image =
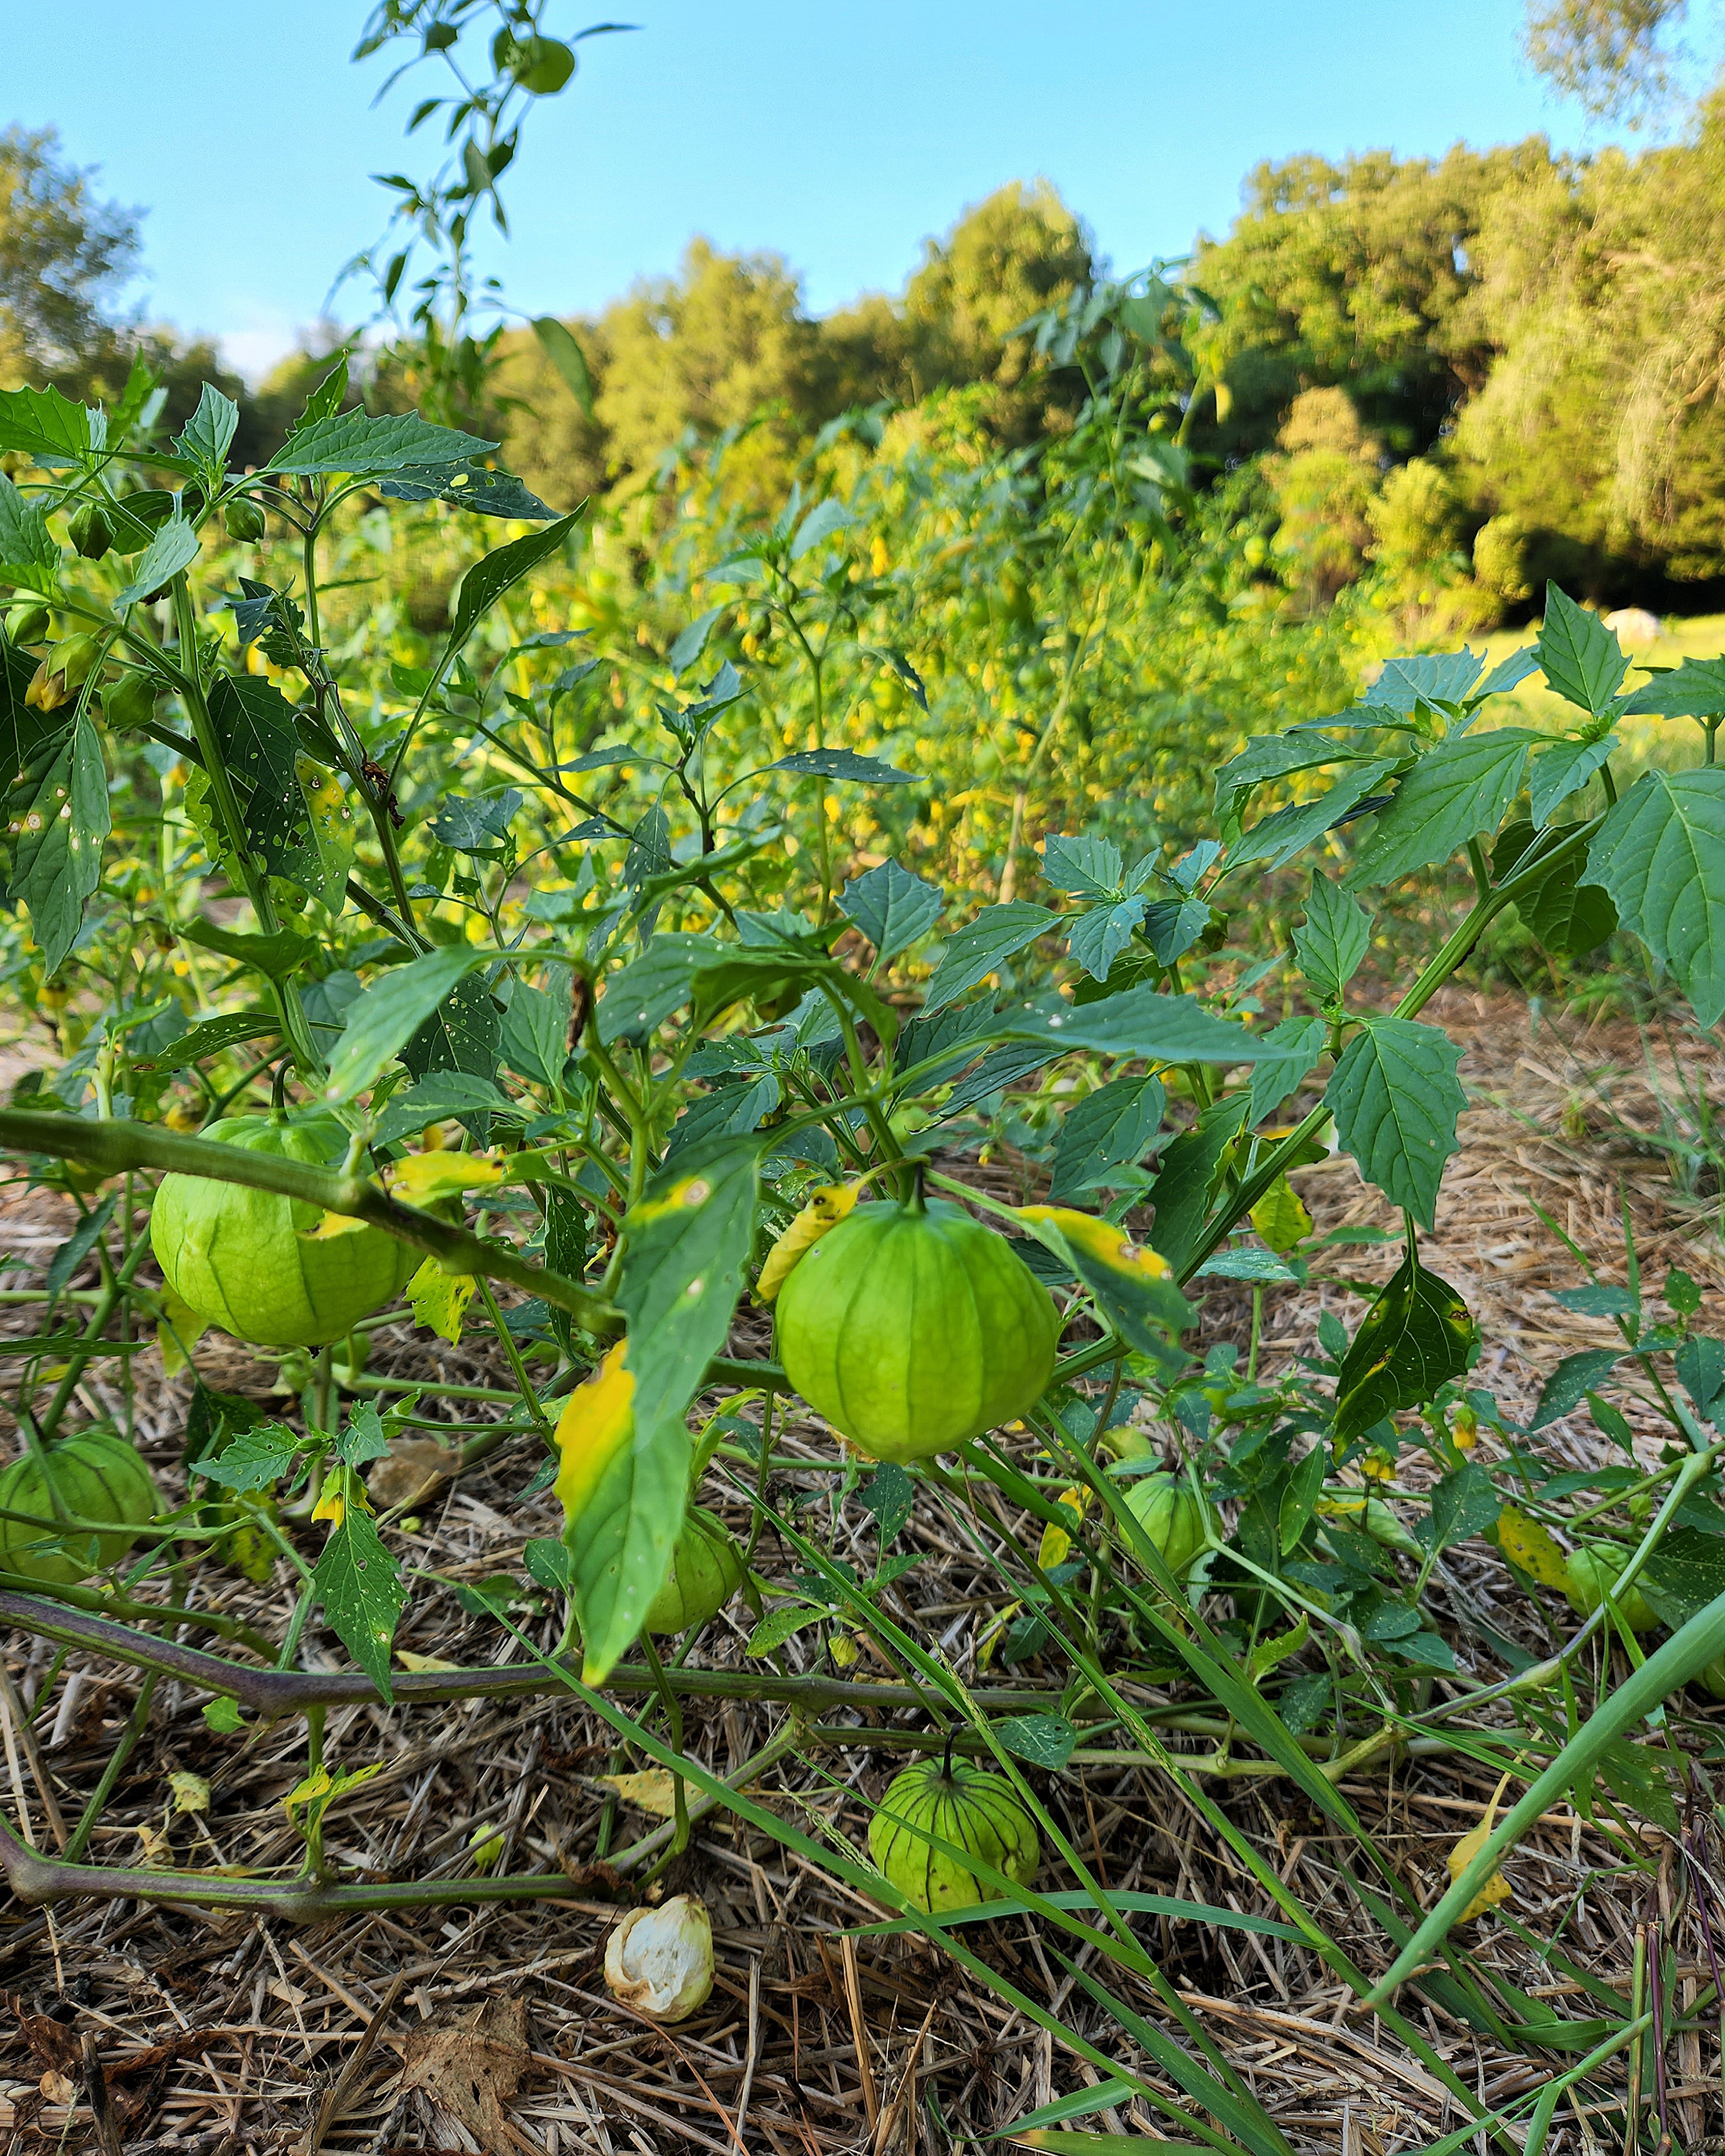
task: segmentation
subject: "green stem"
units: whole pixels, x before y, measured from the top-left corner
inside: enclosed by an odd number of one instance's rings
[[[91,1834],[147,1722],[158,1676],[153,1671],[146,1676],[132,1712],[63,1854],[67,1865],[75,1865],[86,1847]]]
[[[120,1270],[107,1283],[51,1399],[39,1424],[39,1432],[44,1444],[50,1441],[90,1358],[101,1349],[101,1338],[149,1246],[147,1237],[140,1236]]]

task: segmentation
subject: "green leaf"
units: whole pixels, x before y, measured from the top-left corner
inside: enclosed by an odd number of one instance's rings
[[[312,1575],[311,1586],[323,1604],[326,1618],[358,1666],[371,1678],[386,1704],[393,1703],[390,1664],[395,1627],[409,1594],[399,1567],[384,1545],[371,1515],[355,1495],[347,1502],[341,1522],[332,1527]]]
[[[1247,1096],[1237,1092],[1214,1101],[1202,1111],[1196,1123],[1169,1145],[1147,1198],[1155,1209],[1150,1239],[1153,1246],[1178,1273],[1183,1270],[1203,1233],[1211,1199],[1221,1179],[1224,1163],[1243,1127],[1248,1106]]]
[[[208,700],[210,720],[239,804],[247,849],[257,865],[334,906],[339,903],[352,852],[352,819],[337,788],[325,799],[321,773],[301,750],[293,707],[270,682],[258,676],[218,675]],[[197,776],[200,801],[209,803],[207,777]],[[337,834],[343,823],[348,827],[345,844]]]
[[[357,479],[417,467],[449,465],[492,454],[495,445],[478,437],[430,424],[415,413],[372,416],[356,409],[311,416],[297,428],[263,469],[297,476],[345,474]]]
[[[394,968],[362,992],[348,1008],[345,1027],[331,1060],[326,1095],[332,1101],[351,1101],[379,1077],[419,1026],[430,1018],[455,984],[476,967],[485,963],[486,954],[464,945],[443,948]]]
[[[685,1418],[712,1357],[722,1351],[742,1285],[754,1230],[758,1160],[766,1140],[750,1137],[695,1150],[656,1177],[623,1223],[621,1275],[615,1300],[628,1318],[627,1370],[633,1379],[631,1438],[606,1461],[597,1487],[565,1534],[575,1563],[588,1682],[601,1682],[635,1635],[668,1571],[682,1518],[691,1450]]]
[[[3,804],[11,859],[6,898],[27,907],[46,973],[52,974],[69,951],[82,924],[84,906],[100,880],[102,847],[111,827],[107,778],[99,736],[87,716],[72,720],[64,710],[44,716],[28,707],[23,700],[33,669],[27,657],[0,642],[0,747],[9,778]]]
[[[314,941],[292,930],[281,929],[267,935],[235,932],[201,918],[180,927],[177,932],[195,945],[217,952],[276,981],[287,978],[314,954],[318,947]]]
[[[1310,1524],[1323,1485],[1327,1463],[1326,1449],[1317,1445],[1301,1457],[1291,1473],[1278,1509],[1277,1532],[1279,1550],[1283,1556],[1290,1555],[1298,1548]]]
[[[1585,880],[1609,893],[1622,927],[1638,936],[1685,992],[1702,1027],[1712,1027],[1725,1012],[1725,767],[1712,766],[1674,773],[1650,769],[1609,811],[1589,853]]]
[[[1635,1582],[1662,1622],[1674,1629],[1689,1621],[1725,1594],[1725,1539],[1691,1528],[1667,1533],[1648,1558]]]
[[[1526,728],[1506,728],[1493,733],[1452,737],[1425,753],[1403,781],[1391,803],[1378,814],[1373,830],[1345,879],[1349,888],[1389,882],[1419,868],[1448,860],[1471,839],[1496,829],[1519,791],[1530,747],[1544,738]]]
[[[701,658],[711,629],[727,610],[724,606],[709,608],[685,628],[674,640],[668,654],[669,663],[674,674],[680,677],[694,666]]]
[[[656,935],[643,953],[605,981],[596,1011],[600,1040],[606,1044],[619,1039],[643,1040],[693,995],[697,953],[704,940],[692,934],[667,932]]]
[[[1543,1385],[1528,1430],[1537,1431],[1574,1410],[1629,1352],[1625,1349],[1604,1348],[1577,1352],[1562,1359]]]
[[[1306,909],[1306,925],[1293,932],[1294,950],[1306,980],[1326,999],[1337,998],[1364,957],[1369,941],[1370,917],[1339,886],[1317,873]]]
[[[375,1142],[387,1145],[418,1132],[434,1122],[511,1110],[513,1105],[495,1084],[458,1070],[444,1070],[421,1080],[405,1092],[393,1096],[377,1123]]]
[[[1546,611],[1537,647],[1547,683],[1554,692],[1592,715],[1599,716],[1609,711],[1630,664],[1615,637],[1595,614],[1580,607],[1553,583],[1548,583]]]
[[[1455,1123],[1466,1098],[1455,1075],[1462,1053],[1440,1029],[1394,1017],[1370,1019],[1348,1044],[1328,1081],[1324,1097],[1336,1120],[1340,1144],[1355,1158],[1365,1178],[1380,1188],[1393,1204],[1429,1229],[1433,1224],[1436,1196],[1445,1163],[1457,1147]]]
[[[896,860],[888,860],[845,886],[839,896],[839,908],[875,948],[877,960],[884,963],[916,942],[938,921],[943,901],[940,890],[906,870]]]
[[[1311,801],[1290,805],[1260,820],[1230,848],[1224,865],[1230,872],[1241,866],[1262,863],[1266,874],[1281,866],[1329,830],[1350,818],[1395,767],[1396,758],[1384,758],[1351,766],[1327,793]]]
[[[1483,665],[1483,657],[1465,649],[1453,653],[1418,654],[1390,659],[1384,666],[1372,692],[1373,701],[1401,713],[1412,713],[1420,703],[1457,705],[1466,700]]]
[[[198,1473],[231,1489],[244,1491],[267,1488],[287,1476],[303,1441],[298,1434],[279,1422],[238,1431],[219,1451],[198,1461]]]
[[[569,1007],[548,993],[524,983],[516,986],[501,1023],[501,1045],[503,1060],[521,1077],[549,1087],[557,1085],[568,1056]]]
[[[1445,1382],[1466,1370],[1476,1331],[1463,1299],[1449,1284],[1422,1266],[1410,1241],[1398,1270],[1368,1311],[1342,1363],[1337,1386],[1334,1434],[1338,1444],[1361,1436],[1392,1413],[1429,1403]]]
[[[1074,836],[1055,834],[1045,841],[1042,878],[1057,891],[1094,902],[1103,902],[1122,896],[1123,858],[1120,848],[1111,840],[1090,834]]]
[[[488,1083],[494,1081],[497,1069],[501,1020],[489,988],[483,981],[469,977],[459,979],[414,1031],[399,1051],[401,1062],[416,1081],[437,1074],[458,1072]],[[484,1142],[485,1130],[482,1111],[468,1124]]]
[[[1260,1059],[1251,1072],[1248,1123],[1255,1127],[1294,1094],[1322,1059],[1328,1031],[1320,1017],[1308,1015],[1284,1019],[1260,1040]]]
[[[53,592],[59,566],[59,549],[50,531],[44,512],[35,502],[26,498],[5,474],[0,472],[0,580],[42,593]]]
[[[1608,734],[1595,742],[1564,741],[1533,752],[1527,779],[1534,827],[1545,829],[1566,799],[1580,790],[1607,761],[1618,744],[1615,734]]]
[[[825,748],[789,754],[765,767],[764,770],[823,777],[835,781],[868,783],[912,783],[915,776],[878,759],[838,748]]]
[[[167,585],[199,557],[200,545],[197,530],[184,515],[172,516],[157,530],[134,567],[130,582],[117,593],[114,604],[122,611]]]
[[[0,453],[22,453],[45,469],[62,468],[83,463],[93,448],[101,448],[106,435],[104,413],[75,404],[54,387],[43,389],[25,388],[0,393]]]
[[[1315,731],[1300,730],[1279,735],[1250,737],[1244,750],[1219,768],[1214,778],[1214,812],[1216,823],[1225,825],[1236,811],[1240,797],[1260,784],[1312,769],[1325,767],[1352,759],[1348,748]]]
[[[1519,895],[1515,906],[1523,925],[1543,947],[1553,952],[1579,957],[1594,948],[1618,928],[1618,918],[1612,900],[1599,886],[1582,881],[1586,869],[1585,857],[1573,852]],[[1535,837],[1532,824],[1521,823],[1505,827],[1491,855],[1494,878],[1502,883],[1515,869]]]
[[[591,373],[580,344],[565,324],[556,317],[533,318],[531,326],[544,353],[589,419],[594,411],[594,392]]]
[[[223,1015],[193,1028],[164,1046],[133,1058],[133,1067],[141,1072],[172,1072],[250,1040],[275,1035],[280,1029],[280,1019],[275,1013],[253,1009]]]
[[[1474,1460],[1444,1476],[1433,1490],[1430,1519],[1430,1534],[1420,1537],[1430,1549],[1440,1553],[1479,1533],[1497,1522],[1503,1507],[1485,1466]],[[1433,1395],[1425,1392],[1419,1401],[1403,1404],[1425,1404]]]
[[[1068,951],[1073,960],[1096,980],[1106,983],[1116,960],[1146,918],[1147,901],[1140,895],[1111,905],[1100,905],[1078,915],[1064,916],[1068,922]],[[1207,920],[1209,909],[1200,905],[1194,908],[1200,921]],[[1171,910],[1183,914],[1189,908],[1183,905]]]
[[[243,1726],[242,1717],[236,1701],[229,1696],[219,1695],[206,1702],[201,1711],[207,1725],[213,1732],[218,1734],[235,1734]]]
[[[988,1029],[995,1036],[1050,1042],[1061,1050],[1081,1050],[1165,1062],[1197,1061],[1223,1065],[1256,1061],[1266,1055],[1266,1041],[1241,1026],[1209,1015],[1192,996],[1167,994],[1147,983],[1097,1002],[1046,1011],[1029,1004],[998,1013]]]
[[[827,1610],[794,1604],[769,1612],[752,1630],[743,1650],[746,1657],[762,1657],[775,1651],[798,1632],[825,1618]]]
[[[1041,1712],[1004,1718],[993,1725],[993,1734],[1008,1752],[1047,1772],[1058,1772],[1065,1766],[1076,1746],[1078,1732],[1074,1725],[1064,1717]]]
[[[173,444],[177,454],[197,468],[212,493],[219,487],[225,475],[227,455],[236,433],[239,415],[238,405],[207,382],[202,385],[199,401],[193,415]]]
[[[954,1001],[990,975],[1050,929],[1059,917],[1047,909],[1024,901],[986,908],[973,922],[948,936],[938,964],[925,993],[922,1014],[928,1015]]]
[[[1685,659],[1676,670],[1658,674],[1632,693],[1623,706],[1624,713],[1692,716],[1705,719],[1725,716],[1725,656],[1711,660]]]
[[[1161,1122],[1165,1102],[1164,1087],[1157,1077],[1147,1075],[1112,1080],[1089,1095],[1066,1112],[1057,1138],[1050,1198],[1056,1204],[1116,1180],[1121,1171],[1133,1168],[1142,1161]]]
[[[456,598],[450,637],[445,649],[444,663],[464,645],[482,615],[524,576],[559,552],[583,513],[579,511],[537,531],[528,534],[485,556],[464,573]]]
[[[1034,1209],[1021,1216],[1033,1237],[1068,1266],[1095,1300],[1098,1313],[1134,1350],[1166,1364],[1178,1359],[1178,1337],[1193,1314],[1171,1274],[1155,1271],[1123,1229],[1094,1219],[1062,1221],[1035,1218]]]
[[[838,499],[829,499],[817,505],[802,521],[790,543],[788,559],[793,563],[849,526],[851,521],[850,511]]]

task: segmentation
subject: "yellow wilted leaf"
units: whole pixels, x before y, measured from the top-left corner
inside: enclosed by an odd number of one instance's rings
[[[843,1668],[852,1666],[859,1659],[860,1650],[855,1639],[848,1635],[836,1632],[829,1640],[829,1651],[834,1666]]]
[[[1038,1557],[1039,1568],[1045,1573],[1065,1562],[1071,1548],[1071,1532],[1051,1522],[1044,1525]],[[1056,1502],[1057,1507],[1070,1511],[1076,1523],[1082,1521],[1090,1494],[1070,1488],[1061,1492]]]
[[[993,1661],[1013,1620],[1020,1612],[1023,1604],[1016,1601],[1004,1606],[991,1620],[978,1640],[977,1666],[978,1670],[986,1670]]]
[[[211,1796],[210,1784],[205,1778],[187,1771],[171,1772],[168,1780],[173,1799],[174,1810],[177,1814],[200,1814],[208,1811]]]
[[[494,1187],[505,1180],[508,1163],[488,1154],[438,1150],[412,1154],[394,1164],[388,1175],[391,1194],[405,1203],[422,1207],[465,1189]]]
[[[1495,1825],[1496,1815],[1511,1776],[1505,1774],[1499,1783],[1483,1818],[1475,1828],[1458,1840],[1448,1855],[1447,1866],[1452,1882],[1458,1879],[1488,1840]],[[1512,1890],[1499,1871],[1493,1871],[1460,1916],[1459,1922],[1470,1922],[1511,1897]]]
[[[1566,1558],[1548,1530],[1512,1506],[1504,1506],[1497,1522],[1500,1546],[1507,1558],[1541,1584],[1562,1590],[1568,1578]]]
[[[1295,1247],[1312,1231],[1312,1218],[1285,1174],[1279,1177],[1250,1213],[1250,1224],[1266,1245],[1279,1255]]]
[[[592,1377],[569,1395],[555,1432],[562,1464],[553,1487],[568,1522],[578,1519],[612,1460],[632,1441],[634,1378],[625,1365],[626,1341],[620,1341],[610,1349]]]
[[[403,1668],[411,1673],[450,1672],[458,1670],[462,1665],[444,1659],[398,1649],[397,1658]]]
[[[476,1291],[477,1282],[475,1276],[449,1274],[436,1258],[427,1258],[408,1281],[406,1294],[418,1322],[454,1345],[459,1340],[465,1311]]]
[[[598,1778],[603,1784],[614,1790],[623,1801],[657,1817],[667,1819],[675,1815],[674,1777],[668,1769],[655,1768]]]
[[[762,1305],[771,1304],[804,1252],[829,1229],[846,1217],[855,1205],[861,1185],[856,1184],[819,1186],[775,1242],[763,1265],[754,1291],[754,1301]]]
[[[1056,1228],[1065,1239],[1111,1269],[1127,1275],[1135,1274],[1160,1281],[1169,1277],[1172,1270],[1167,1260],[1148,1245],[1137,1245],[1117,1227],[1095,1216],[1070,1209],[1043,1205],[1019,1209],[1019,1217],[1030,1223],[1046,1223]]]

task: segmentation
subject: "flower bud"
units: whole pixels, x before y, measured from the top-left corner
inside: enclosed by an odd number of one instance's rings
[[[263,510],[257,503],[245,497],[236,497],[226,505],[223,513],[228,535],[237,542],[254,543],[264,536],[266,521]]]
[[[102,641],[96,636],[80,634],[54,646],[39,666],[26,693],[26,705],[47,713],[71,701],[79,687],[89,676],[102,658]]]
[[[70,516],[69,530],[74,550],[85,559],[100,560],[111,549],[115,536],[111,522],[101,504],[90,502],[84,504]]]
[[[675,2022],[685,2020],[706,2001],[713,1986],[714,1956],[711,1922],[704,1904],[691,1896],[680,1895],[657,1909],[637,1908],[628,1912],[607,1942],[604,1966],[607,1985],[620,2003],[655,2020]]]

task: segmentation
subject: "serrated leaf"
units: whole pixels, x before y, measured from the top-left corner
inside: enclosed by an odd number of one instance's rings
[[[996,1036],[1051,1042],[1062,1051],[1084,1050],[1165,1063],[1199,1061],[1225,1065],[1260,1060],[1266,1052],[1266,1041],[1238,1024],[1211,1016],[1193,996],[1164,994],[1148,983],[1096,1002],[1045,1011],[1033,1007],[1009,1008],[995,1016],[989,1029]]]
[[[1240,798],[1257,786],[1276,779],[1352,760],[1348,748],[1314,731],[1301,730],[1278,735],[1250,737],[1244,750],[1220,767],[1214,779],[1214,808],[1217,823],[1225,824],[1235,811]]]
[[[1392,1017],[1370,1019],[1347,1045],[1323,1095],[1335,1118],[1340,1143],[1356,1160],[1363,1176],[1428,1229],[1433,1224],[1436,1197],[1445,1164],[1458,1147],[1455,1125],[1466,1099],[1455,1074],[1462,1052],[1439,1028]]]
[[[1313,800],[1286,807],[1260,820],[1229,849],[1225,865],[1229,870],[1262,863],[1266,874],[1281,866],[1332,829],[1348,820],[1395,767],[1394,758],[1384,758],[1349,767],[1327,792]]]
[[[845,886],[839,896],[839,908],[875,948],[877,957],[882,963],[916,942],[938,921],[943,901],[940,890],[906,870],[897,861],[889,860]]]
[[[49,976],[56,970],[80,932],[85,904],[100,881],[102,848],[111,828],[107,776],[98,733],[87,715],[69,720],[64,712],[39,715],[23,703],[33,669],[23,655],[0,644],[0,752],[8,758],[3,810],[10,855],[7,899],[24,905]]]
[[[1019,1209],[1019,1216],[1038,1242],[1067,1265],[1091,1294],[1100,1314],[1134,1350],[1167,1364],[1178,1358],[1178,1335],[1193,1313],[1174,1281],[1171,1262],[1156,1249],[1136,1243],[1125,1230],[1110,1222],[1076,1210],[1045,1204]]]
[[[558,1083],[568,1055],[569,1007],[548,993],[526,984],[518,984],[501,1021],[500,1046],[503,1061],[521,1077],[552,1088]]]
[[[1494,733],[1453,737],[1425,753],[1402,782],[1394,798],[1378,814],[1375,826],[1345,880],[1349,889],[1391,881],[1417,869],[1448,860],[1471,839],[1497,829],[1520,788],[1530,748],[1545,737],[1527,729],[1506,728]]]
[[[400,1061],[416,1081],[445,1072],[459,1072],[485,1081],[495,1080],[501,1020],[486,983],[470,973],[455,983],[400,1049]],[[489,1122],[482,1111],[465,1118],[465,1127],[480,1144],[489,1142]]]
[[[1321,1018],[1308,1015],[1284,1019],[1262,1038],[1250,1080],[1249,1123],[1255,1127],[1295,1093],[1322,1059],[1328,1031]]]
[[[973,921],[948,936],[939,963],[925,993],[922,1011],[926,1016],[953,1002],[1032,943],[1059,919],[1048,909],[1024,901],[1014,901],[986,908]]]
[[[213,490],[220,485],[225,474],[227,454],[237,430],[239,415],[239,406],[206,381],[201,387],[199,401],[193,416],[172,445],[179,455],[198,468]]]
[[[1685,659],[1676,670],[1655,675],[1630,695],[1622,707],[1625,714],[1692,716],[1703,719],[1725,716],[1725,656],[1711,660]]]
[[[168,584],[198,558],[201,548],[198,532],[189,520],[182,515],[172,516],[159,527],[135,564],[130,581],[118,593],[114,603],[117,609],[125,609]]]
[[[46,593],[53,592],[59,566],[59,547],[51,535],[44,510],[23,495],[8,477],[0,472],[0,580]]]
[[[439,843],[453,850],[483,854],[495,851],[523,803],[523,796],[515,788],[506,788],[499,793],[470,796],[456,793],[446,798],[430,820],[430,832]]]
[[[1528,772],[1528,789],[1534,828],[1543,829],[1568,798],[1580,790],[1606,762],[1618,744],[1615,732],[1592,742],[1563,741],[1533,752]]]
[[[1099,903],[1121,896],[1124,860],[1120,848],[1111,840],[1090,834],[1073,836],[1055,834],[1045,841],[1042,878],[1057,891]]]
[[[1120,1172],[1135,1168],[1142,1159],[1161,1123],[1166,1096],[1162,1082],[1153,1075],[1114,1079],[1085,1097],[1067,1111],[1058,1134],[1050,1197],[1057,1203],[1112,1181]]]
[[[312,1574],[311,1586],[323,1604],[326,1617],[356,1663],[370,1677],[386,1704],[393,1703],[390,1664],[395,1627],[409,1594],[398,1565],[385,1547],[370,1514],[358,1502],[348,1502],[331,1532]]]
[[[1068,951],[1073,960],[1094,978],[1106,983],[1115,962],[1146,918],[1146,900],[1138,896],[1111,906],[1100,905],[1076,916],[1063,916],[1069,921]],[[1208,907],[1198,907],[1199,917],[1208,919]]]
[[[438,950],[391,970],[350,1004],[343,1032],[332,1058],[326,1090],[331,1101],[350,1101],[375,1081],[458,983],[485,960],[485,954],[463,945]]]
[[[1725,767],[1713,766],[1675,773],[1650,769],[1609,810],[1588,853],[1586,882],[1603,886],[1613,901],[1621,927],[1637,935],[1684,991],[1702,1027],[1712,1027],[1725,1012]]]
[[[1155,1247],[1178,1272],[1183,1270],[1202,1235],[1211,1202],[1247,1112],[1248,1097],[1237,1092],[1216,1100],[1203,1111],[1195,1124],[1173,1141],[1162,1158],[1162,1165],[1147,1193],[1147,1201],[1155,1208],[1151,1238]]]
[[[1464,1301],[1450,1285],[1421,1265],[1410,1241],[1398,1270],[1368,1311],[1344,1358],[1337,1378],[1333,1435],[1339,1444],[1363,1435],[1387,1415],[1430,1402],[1445,1382],[1466,1370],[1476,1331]]]
[[[1364,958],[1369,939],[1370,919],[1356,901],[1337,885],[1321,875],[1314,875],[1303,927],[1293,931],[1293,945],[1305,979],[1327,999],[1338,997]]]
[[[1480,1533],[1497,1522],[1503,1507],[1483,1464],[1471,1460],[1445,1475],[1432,1490],[1430,1517],[1430,1548],[1440,1553]]]
[[[1420,702],[1461,703],[1467,697],[1483,666],[1484,657],[1465,649],[1453,653],[1407,655],[1387,660],[1371,690],[1372,701],[1400,713],[1412,713]]]
[[[789,546],[788,558],[793,563],[850,525],[852,517],[845,505],[835,499],[829,499],[817,505],[801,521]]]
[[[218,675],[209,693],[209,715],[239,803],[247,850],[255,865],[321,898],[331,901],[346,879],[345,859],[331,861],[315,823],[302,773],[316,773],[300,749],[293,708],[272,683],[258,676]]]
[[[492,454],[495,445],[478,437],[431,424],[415,413],[372,415],[354,409],[313,416],[298,426],[263,469],[296,475],[345,474],[356,478],[391,473],[416,466],[448,466]]]
[[[903,771],[875,758],[841,749],[826,748],[789,754],[765,767],[765,770],[822,777],[836,781],[865,783],[913,783],[915,774]]]
[[[1598,716],[1609,711],[1630,665],[1615,637],[1595,614],[1579,606],[1553,583],[1548,583],[1545,617],[1538,642],[1538,656],[1548,686],[1559,696],[1591,714]]]
[[[295,1432],[277,1422],[238,1432],[216,1453],[198,1460],[198,1473],[229,1488],[242,1491],[264,1489],[283,1479],[290,1469],[303,1441]]]
[[[1629,1352],[1625,1349],[1583,1350],[1563,1358],[1543,1385],[1528,1430],[1536,1431],[1574,1410]]]
[[[477,1291],[478,1282],[474,1276],[448,1273],[436,1258],[428,1257],[413,1273],[404,1291],[416,1322],[453,1345],[460,1340],[465,1310]]]
[[[58,469],[82,463],[92,449],[104,445],[106,423],[101,412],[76,404],[52,386],[43,389],[27,388],[0,393],[0,453],[22,453],[45,469]]]

